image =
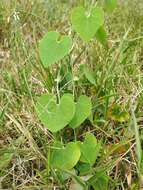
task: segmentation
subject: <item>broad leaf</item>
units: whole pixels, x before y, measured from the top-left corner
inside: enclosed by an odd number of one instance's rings
[[[91,165],[93,165],[95,162],[99,153],[101,146],[101,144],[99,143],[97,143],[96,137],[92,134],[91,133],[87,133],[86,138],[85,136],[85,141],[83,143],[79,143],[80,148],[81,152],[81,156],[80,160],[83,162],[88,163]]]
[[[57,147],[55,143],[54,147],[56,148],[52,151],[51,156],[50,162],[52,167],[59,169],[65,170],[69,170],[73,168],[77,163],[79,160],[80,156],[81,152],[80,154],[80,149],[78,145],[76,144],[78,143],[71,142],[66,145],[66,147],[61,146],[57,145]]]
[[[56,103],[56,97],[50,94],[45,94],[38,98],[38,100],[36,106],[36,110],[39,118],[44,125],[52,132],[56,132],[60,130],[66,126],[72,119],[74,115],[75,111],[75,104],[73,98],[74,97],[70,94],[64,94],[61,99],[59,104]]]
[[[47,68],[48,67],[52,65],[60,60],[70,52],[72,46],[72,42],[70,38],[67,36],[61,36],[60,38],[60,34],[58,32],[52,31],[46,34],[40,42],[39,45],[39,52],[40,56],[43,66]]]
[[[79,127],[81,123],[83,123],[86,118],[87,120],[87,118],[91,113],[92,106],[90,98],[84,95],[80,96],[76,105],[76,109],[75,114],[72,120],[69,125],[71,126],[69,127],[75,128]]]
[[[93,8],[89,14],[87,16],[86,11],[83,7],[77,7],[73,9],[71,16],[71,22],[74,30],[78,33],[82,40],[84,40],[86,42],[90,41],[95,35],[98,29],[103,25],[104,21],[104,13],[102,9],[98,7]]]

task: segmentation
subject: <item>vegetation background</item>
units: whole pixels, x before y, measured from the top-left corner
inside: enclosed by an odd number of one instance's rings
[[[94,1],[76,0],[1,0],[0,3],[0,189],[64,189],[58,178],[54,181],[52,176],[48,176],[44,173],[45,165],[44,161],[46,154],[47,148],[53,138],[49,131],[42,126],[35,113],[33,104],[36,97],[40,94],[47,91],[49,87],[47,71],[42,68],[39,57],[38,50],[38,42],[47,31],[52,30],[57,30],[63,34],[67,33],[71,35],[70,13],[72,8],[80,4],[90,5]],[[139,183],[140,189],[142,185],[142,170],[140,170],[140,181],[137,180],[138,172],[137,168],[140,150],[136,148],[142,144],[143,136],[143,37],[143,0],[120,0],[117,7],[113,13],[105,16],[106,30],[108,34],[108,51],[97,42],[88,48],[90,49],[88,56],[86,51],[83,52],[79,62],[89,60],[89,65],[97,73],[96,78],[97,84],[96,88],[92,85],[88,87],[87,95],[91,96],[97,94],[97,103],[96,107],[97,111],[96,117],[97,123],[93,128],[89,126],[85,129],[93,131],[98,138],[104,138],[106,142],[105,149],[113,145],[117,145],[119,149],[116,148],[108,158],[110,161],[117,158],[116,162],[113,162],[107,172],[110,178],[110,182],[109,189],[115,190],[124,189],[138,189],[135,184]],[[117,115],[112,113],[112,109],[113,103],[121,105],[130,115],[130,119],[125,122],[121,122]],[[76,52],[83,50],[83,45],[77,37]],[[106,97],[112,96],[111,102],[106,108]],[[102,71],[106,81],[101,85]],[[85,86],[79,85],[79,89],[84,91]],[[114,67],[109,68],[114,59]],[[70,189],[70,181],[67,181],[67,185]],[[79,76],[75,69],[75,75]],[[110,114],[104,114],[105,112]]]

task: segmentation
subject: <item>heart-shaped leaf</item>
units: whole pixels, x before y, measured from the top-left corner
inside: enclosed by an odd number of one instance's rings
[[[39,52],[42,63],[45,68],[46,66],[46,68],[62,59],[65,56],[70,52],[72,45],[72,40],[67,36],[61,36],[60,38],[60,34],[58,32],[52,31],[46,34],[40,42],[39,45]]]
[[[37,102],[36,109],[38,116],[42,123],[52,132],[56,132],[60,130],[66,126],[72,119],[74,115],[75,111],[75,104],[73,98],[74,97],[70,94],[64,94],[61,99],[59,104],[56,104],[56,97],[50,94],[45,94],[40,97],[39,97]]]
[[[103,25],[104,21],[104,13],[102,9],[98,7],[93,8],[89,14],[87,16],[85,9],[82,7],[77,7],[73,9],[71,16],[71,21],[73,28],[79,35],[82,39],[83,40],[86,42],[90,41],[95,35],[98,29]]]
[[[91,113],[92,106],[90,98],[84,95],[83,95],[81,96],[80,96],[78,101],[76,105],[76,109],[75,114],[72,120],[69,125],[71,126],[69,127],[75,128],[80,126],[80,124],[84,122],[84,121]]]
[[[85,163],[90,163],[88,164],[93,165],[95,162],[99,153],[100,147],[101,149],[101,144],[99,143],[97,143],[97,141],[94,135],[90,133],[87,133],[85,139],[86,140],[82,143],[79,143],[80,148],[81,152],[81,156],[80,160]]]
[[[60,145],[59,144],[59,143],[54,144],[55,149],[52,151],[50,160],[50,164],[55,168],[65,170],[69,170],[73,168],[77,163],[79,160],[80,156],[81,152],[80,154],[80,149],[76,142],[71,142],[67,144],[66,147],[64,147]]]

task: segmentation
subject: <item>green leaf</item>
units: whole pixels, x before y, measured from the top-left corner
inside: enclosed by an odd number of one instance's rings
[[[87,133],[85,139],[86,140],[82,143],[79,143],[80,148],[81,152],[81,156],[80,160],[85,163],[90,163],[88,164],[93,165],[95,162],[99,153],[101,146],[101,144],[99,143],[97,143],[96,137],[92,134],[91,133]]]
[[[105,1],[104,4],[105,10],[110,13],[113,12],[117,5],[117,0],[103,0]]]
[[[86,42],[90,41],[95,35],[98,29],[103,25],[104,21],[104,13],[102,9],[98,7],[93,8],[89,14],[87,16],[86,11],[83,7],[77,7],[75,8],[74,8],[71,14],[71,22],[74,30],[78,33],[82,40],[84,40]]]
[[[13,155],[13,153],[2,153],[4,154],[0,155],[0,170],[7,168],[7,167],[12,159]]]
[[[108,185],[109,177],[103,172],[99,172],[97,173],[92,177],[90,178],[88,182],[89,182],[89,183],[94,189],[95,190],[107,190],[108,189]]]
[[[59,104],[56,103],[56,97],[50,94],[45,94],[38,98],[38,100],[36,106],[36,110],[39,118],[44,125],[52,132],[56,132],[60,130],[66,126],[72,119],[74,115],[75,111],[75,104],[73,98],[74,97],[70,94],[65,94],[62,96]]]
[[[69,170],[73,168],[77,163],[79,160],[80,156],[81,152],[80,154],[80,149],[77,143],[73,142],[71,142],[67,144],[66,147],[62,147],[58,145],[57,144],[57,149],[55,144],[54,146],[56,148],[52,151],[51,156],[50,162],[52,167],[59,169],[65,170]]]
[[[60,38],[60,34],[58,32],[52,31],[46,34],[40,42],[39,45],[39,52],[40,56],[43,66],[47,68],[48,67],[59,61],[63,58],[71,51],[72,45],[72,40],[67,36],[61,36]]]
[[[100,27],[95,35],[97,40],[102,44],[102,45],[107,46],[108,41],[107,40],[107,34],[103,26],[101,27]]]
[[[95,77],[94,79],[94,74],[88,67],[84,66],[84,72],[85,76],[90,83],[94,85],[96,84]]]
[[[80,126],[80,124],[84,122],[84,121],[91,113],[92,106],[90,98],[84,95],[83,95],[81,96],[80,96],[76,105],[76,109],[75,114],[69,125],[70,125],[71,128],[76,128]]]

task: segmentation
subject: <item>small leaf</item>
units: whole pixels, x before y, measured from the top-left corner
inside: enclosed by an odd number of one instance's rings
[[[78,33],[82,40],[84,40],[86,42],[90,41],[95,35],[98,29],[103,25],[104,21],[104,13],[102,9],[98,7],[93,8],[89,14],[87,16],[86,11],[83,7],[77,7],[75,8],[74,8],[71,14],[71,22],[74,30]]]
[[[60,130],[66,126],[72,119],[74,115],[75,111],[75,104],[73,98],[74,97],[70,94],[64,94],[61,99],[59,104],[56,103],[56,97],[50,94],[45,94],[38,98],[38,100],[36,106],[36,110],[39,118],[44,125],[52,132],[56,132]]]
[[[95,35],[96,38],[102,45],[107,46],[108,44],[107,38],[107,34],[103,26],[102,27],[101,26]]]
[[[92,106],[90,98],[84,95],[80,96],[78,101],[76,105],[76,109],[75,114],[69,125],[70,125],[71,128],[76,128],[80,126],[80,124],[84,122],[84,121],[91,113]]]
[[[84,73],[87,79],[91,84],[95,85],[96,83],[94,76],[94,74],[88,67],[84,66]]]
[[[104,6],[106,11],[111,13],[112,12],[113,12],[117,5],[117,0],[103,0],[105,1]]]
[[[39,52],[42,63],[45,68],[46,68],[54,64],[59,61],[67,55],[71,50],[72,44],[72,40],[67,36],[62,36],[60,37],[60,35],[58,32],[52,31],[46,34],[40,42],[39,45]],[[60,38],[60,40],[59,41],[59,36]]]
[[[57,148],[56,148],[52,151],[51,156],[50,162],[52,166],[53,167],[59,169],[65,170],[69,170],[73,168],[77,163],[79,160],[80,156],[81,152],[80,154],[80,149],[77,143],[71,142],[67,144],[66,147],[62,147],[58,145]],[[53,146],[56,147],[56,145]]]
[[[85,163],[90,163],[88,164],[93,165],[95,162],[99,153],[101,147],[100,143],[97,143],[97,141],[94,135],[90,133],[87,133],[86,138],[85,136],[85,141],[83,143],[79,143],[80,148],[81,152],[81,156],[80,160]]]

